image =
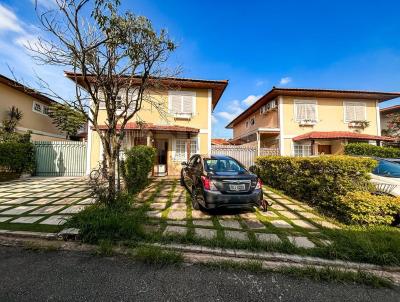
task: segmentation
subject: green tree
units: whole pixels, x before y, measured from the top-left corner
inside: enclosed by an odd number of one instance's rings
[[[81,112],[74,109],[68,104],[57,104],[50,105],[49,111],[49,115],[52,119],[53,124],[60,130],[66,133],[66,139],[73,137],[71,136],[76,136],[78,131],[86,121],[85,116]]]
[[[10,107],[6,114],[6,118],[3,121],[3,130],[7,133],[14,133],[16,129],[16,127],[21,120],[23,116],[23,115],[22,111],[17,108],[16,106],[11,106],[13,107]]]
[[[166,30],[155,30],[150,20],[143,16],[138,16],[129,11],[122,11],[119,0],[54,0],[58,8],[39,12],[40,6],[36,7],[42,29],[46,35],[39,38],[37,43],[32,43],[27,46],[39,64],[60,66],[70,71],[68,76],[74,80],[76,94],[73,101],[64,100],[72,107],[83,114],[91,127],[98,133],[103,148],[104,156],[103,166],[108,184],[108,202],[113,204],[118,188],[116,174],[117,163],[123,141],[126,125],[142,107],[143,102],[148,103],[163,116],[167,115],[164,104],[152,96],[151,92],[170,89],[162,79],[171,75],[166,65],[169,55],[177,47],[169,38]],[[99,108],[104,109],[105,118],[99,118]],[[44,82],[43,87],[51,91],[51,86]],[[53,96],[60,99],[60,96],[52,91]],[[105,131],[99,126],[107,125]]]

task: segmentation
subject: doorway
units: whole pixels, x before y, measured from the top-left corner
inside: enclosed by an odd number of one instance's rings
[[[331,145],[318,145],[318,154],[331,154]]]
[[[154,176],[166,176],[168,173],[168,141],[166,140],[157,140],[155,143],[155,147],[157,150],[156,161],[154,167],[154,173],[153,171]]]

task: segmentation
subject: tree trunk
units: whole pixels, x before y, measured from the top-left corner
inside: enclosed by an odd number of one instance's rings
[[[114,201],[116,196],[116,190],[115,183],[116,179],[115,162],[114,154],[109,155],[111,156],[107,156],[107,170],[108,190],[108,194],[107,203],[111,205]]]

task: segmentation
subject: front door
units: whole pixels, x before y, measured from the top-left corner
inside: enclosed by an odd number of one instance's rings
[[[155,143],[155,148],[157,149],[157,153],[156,160],[154,168],[154,175],[157,176],[166,176],[168,172],[167,168],[168,166],[167,160],[168,156],[168,141],[166,140],[157,140]]]
[[[331,145],[318,145],[318,154],[331,154]]]

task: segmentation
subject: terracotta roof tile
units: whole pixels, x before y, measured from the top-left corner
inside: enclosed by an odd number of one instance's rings
[[[392,141],[394,141],[394,139],[390,137],[380,136],[350,132],[343,131],[339,131],[323,132],[314,131],[312,132],[306,133],[293,138],[293,141],[297,141],[317,139],[348,139],[369,140]]]

